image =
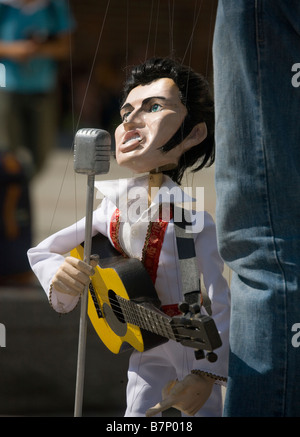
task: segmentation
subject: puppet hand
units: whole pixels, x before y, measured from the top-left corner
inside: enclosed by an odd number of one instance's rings
[[[171,381],[165,386],[162,392],[163,400],[151,408],[146,411],[146,416],[151,417],[171,407],[175,408],[192,417],[205,403],[211,394],[214,382],[213,379],[206,376],[189,374],[181,381]]]
[[[93,266],[86,263],[76,258],[72,257],[67,257],[62,264],[58,270],[53,278],[52,283],[53,287],[58,291],[62,293],[68,294],[73,296],[77,296],[83,293],[85,287],[89,282],[91,277],[95,272]]]

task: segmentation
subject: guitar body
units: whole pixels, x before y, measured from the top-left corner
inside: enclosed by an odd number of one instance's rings
[[[108,239],[101,234],[97,234],[92,240],[92,248],[91,253],[99,256],[100,260],[91,279],[88,297],[88,315],[95,330],[102,341],[110,351],[116,354],[129,348],[133,348],[141,352],[152,348],[166,342],[170,339],[179,342],[183,345],[195,349],[196,360],[204,357],[204,350],[209,351],[205,357],[210,361],[215,361],[217,356],[212,351],[223,344],[213,319],[206,315],[201,314],[200,309],[190,308],[181,315],[170,317],[159,310],[160,302],[151,279],[143,265],[138,259],[124,257],[113,247]],[[82,244],[71,251],[71,255],[79,259],[84,260],[84,248]]]
[[[116,354],[129,348],[133,348],[141,352],[168,341],[168,339],[164,337],[140,328],[140,327],[128,322],[128,318],[123,306],[121,307],[118,299],[120,298],[129,302],[134,302],[142,304],[147,303],[151,306],[155,307],[159,307],[160,303],[156,291],[150,278],[142,263],[138,260],[133,258],[125,258],[117,251],[112,246],[107,238],[98,233],[92,240],[92,254],[96,254],[100,256],[99,266],[96,267],[96,271],[91,280],[88,299],[88,315],[95,330],[102,341],[110,351]],[[84,256],[84,249],[82,244],[71,251],[71,255],[82,260]]]

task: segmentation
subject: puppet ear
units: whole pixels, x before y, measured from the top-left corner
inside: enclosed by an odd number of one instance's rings
[[[183,153],[187,151],[193,147],[201,143],[207,136],[207,127],[205,122],[201,122],[196,125],[195,125],[190,133],[185,139],[182,144],[183,148]]]

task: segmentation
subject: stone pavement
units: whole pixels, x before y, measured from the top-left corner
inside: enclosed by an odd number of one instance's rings
[[[78,339],[79,307],[69,315],[60,316],[51,309],[43,291],[37,282],[33,281],[32,285],[22,286],[0,286],[0,323],[4,324],[6,329],[6,347],[0,348],[0,416],[72,416],[74,407]],[[74,175],[73,166],[73,153],[63,149],[57,149],[50,158],[46,169],[36,178],[31,187],[33,215],[34,244],[85,215],[86,183],[86,175]],[[83,412],[83,416],[123,416],[125,404],[126,372],[129,353],[114,355],[102,344],[89,322],[87,344],[86,369]],[[196,175],[190,175],[185,181],[185,185],[205,186],[205,207],[213,216],[215,207],[214,172],[212,168],[203,171]],[[112,158],[110,174],[96,177],[111,179],[133,176],[131,172],[119,168]]]

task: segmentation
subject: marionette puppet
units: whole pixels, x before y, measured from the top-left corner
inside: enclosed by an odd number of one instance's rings
[[[99,207],[93,212],[92,225],[92,234],[106,237],[112,247],[125,259],[141,261],[150,277],[160,303],[159,310],[171,318],[179,314],[178,304],[183,301],[183,279],[192,275],[192,261],[182,267],[176,238],[174,212],[170,207],[179,192],[180,201],[184,205],[187,195],[179,186],[186,169],[198,170],[214,162],[214,118],[213,103],[206,80],[191,69],[173,60],[166,58],[155,58],[133,68],[126,81],[120,112],[122,121],[115,131],[116,159],[119,165],[129,168],[138,175],[132,179],[96,182],[95,186],[104,197]],[[194,221],[198,220],[203,224],[191,233],[197,268],[203,277],[203,285],[206,289],[211,307],[211,314],[223,343],[218,349],[218,359],[214,362],[204,359],[197,359],[192,348],[171,339],[141,352],[137,346],[129,358],[126,417],[133,417],[158,415],[170,407],[175,407],[186,415],[205,416],[222,416],[221,385],[225,385],[227,373],[229,316],[229,289],[222,275],[223,264],[218,254],[214,221],[205,211],[193,212]],[[73,256],[64,256],[84,241],[84,218],[75,224],[56,233],[28,251],[30,264],[48,296],[51,305],[57,312],[68,313],[76,306],[84,289],[94,275],[97,268]],[[122,324],[119,319],[115,324],[115,331],[122,337]],[[135,296],[137,301],[143,297],[143,286],[139,296]],[[135,203],[134,193],[138,193],[138,203]],[[169,211],[164,214],[165,205]]]

